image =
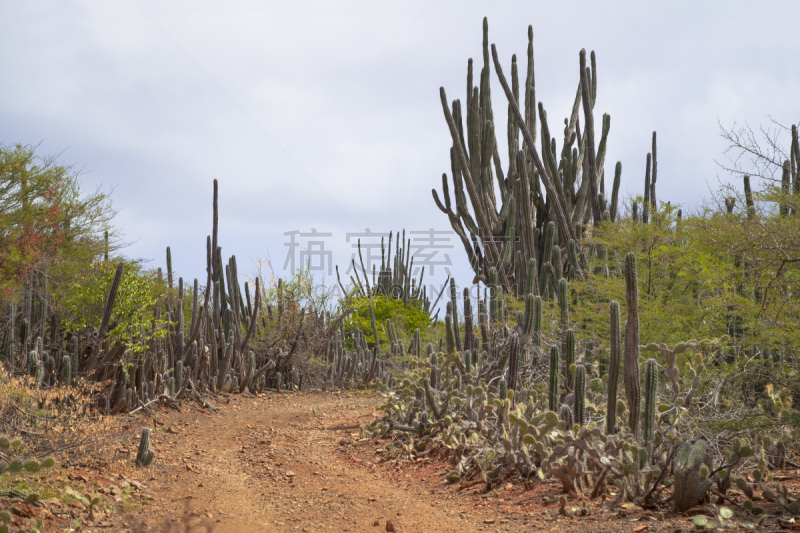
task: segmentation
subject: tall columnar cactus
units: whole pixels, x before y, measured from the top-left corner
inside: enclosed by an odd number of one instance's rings
[[[649,215],[651,202],[650,198],[651,190],[651,180],[651,153],[648,153],[646,157],[646,168],[644,190],[644,198],[642,214],[642,221],[645,225],[649,223]]]
[[[374,343],[380,353],[380,343],[378,335],[378,332],[376,324],[373,310],[371,301],[372,300],[368,301],[368,306],[371,326],[374,338]]]
[[[463,290],[464,312],[464,321],[465,327],[463,349],[466,350],[472,350],[474,343],[474,332],[472,307],[469,289],[465,287]]]
[[[20,342],[22,350],[23,355],[27,346],[27,342],[29,333],[29,319],[23,318],[20,325]]]
[[[550,356],[550,368],[548,394],[548,406],[551,411],[557,411],[559,398],[559,351],[556,346],[552,346]]]
[[[282,279],[279,277],[277,287],[277,313],[279,322],[282,318],[283,314],[283,286]]]
[[[100,353],[100,344],[104,339],[108,327],[110,322],[117,294],[122,278],[124,266],[124,262],[119,262],[116,269],[107,298],[102,319],[95,346],[92,352],[88,367],[89,370],[93,370],[97,364]]]
[[[550,260],[554,270],[555,274],[555,279],[559,280],[563,278],[563,262],[561,252],[561,248],[558,246],[554,246],[552,249]]]
[[[64,355],[62,359],[61,378],[61,383],[66,386],[70,386],[72,383],[72,364],[71,359],[69,355]]]
[[[449,355],[455,352],[455,338],[453,330],[452,318],[449,313],[445,316],[446,338],[447,351]]]
[[[136,467],[145,467],[150,465],[154,458],[154,453],[150,448],[150,430],[146,426],[142,431],[139,445],[135,462]]]
[[[533,317],[533,328],[534,334],[533,341],[536,346],[541,346],[542,316],[542,300],[541,296],[537,296],[534,298]]]
[[[573,390],[573,382],[572,367],[575,363],[576,340],[574,330],[570,329],[564,333],[562,345],[562,350],[564,358],[564,370],[565,382],[567,390]]]
[[[436,402],[435,394],[432,388],[431,382],[426,378],[424,381],[424,390],[427,403],[434,417],[438,420],[442,418],[443,414]]]
[[[503,319],[500,316],[500,303],[499,299],[500,289],[498,285],[498,275],[496,269],[492,268],[489,272],[489,281],[488,285],[490,294],[489,313],[489,322],[493,323],[499,322]]]
[[[171,250],[169,246],[167,246],[166,251],[167,278],[168,286],[169,290],[173,288],[173,278],[172,259]]]
[[[610,350],[608,362],[608,369],[606,423],[606,435],[614,434],[616,423],[617,391],[619,379],[621,346],[622,342],[620,327],[620,309],[618,301],[610,301]]]
[[[537,274],[537,262],[536,258],[531,258],[528,262],[526,282],[525,294],[532,294],[536,295],[538,293]]]
[[[44,340],[46,337],[47,312],[48,308],[48,296],[49,282],[46,271],[40,272],[41,284],[40,313],[39,316],[39,334]]]
[[[566,326],[569,322],[569,315],[568,284],[566,278],[561,278],[558,283],[557,291],[558,301],[560,312],[560,318],[563,326]]]
[[[176,387],[179,391],[183,384],[183,362],[178,360],[175,364],[175,374]]]
[[[656,188],[657,170],[657,144],[656,142],[657,138],[655,130],[652,136],[652,171],[650,185],[650,199],[651,207],[655,210],[657,207]]]
[[[655,419],[658,381],[657,378],[657,364],[655,360],[651,358],[646,362],[645,375],[645,401],[643,425],[643,433],[644,443],[646,447],[650,447],[653,443],[655,427]]]
[[[611,204],[609,208],[610,214],[610,218],[612,222],[616,221],[617,217],[618,209],[618,194],[620,186],[622,166],[621,162],[617,162],[615,168],[615,172],[613,184],[611,200]]]
[[[628,318],[626,328],[626,334],[624,378],[629,415],[629,427],[634,435],[638,437],[640,406],[641,397],[639,377],[639,347],[640,341],[638,311],[638,274],[635,254],[631,252],[625,256],[625,263],[624,272],[626,284],[626,300],[628,311]]]
[[[451,310],[452,319],[454,328],[454,337],[456,350],[461,351],[462,346],[459,328],[458,308],[457,293],[455,279],[451,277],[450,282]]]
[[[746,204],[748,218],[751,219],[755,216],[755,212],[753,196],[750,181],[750,176],[745,174],[743,178],[744,184],[744,188]],[[800,181],[796,182],[800,187]]]
[[[511,338],[508,365],[508,380],[507,384],[509,389],[516,391],[519,366],[520,346],[519,336],[515,333]]]
[[[535,319],[536,296],[535,298],[533,294],[528,294],[525,298],[525,308],[522,323],[522,334],[527,337],[533,332]]]
[[[573,395],[574,401],[573,413],[575,422],[581,426],[583,426],[586,420],[585,411],[586,374],[586,369],[584,365],[579,365],[576,370]]]
[[[41,365],[40,359],[39,355],[36,350],[32,350],[29,354],[28,361],[28,374],[32,377],[37,378],[37,381],[40,381],[39,376]]]
[[[568,255],[570,266],[571,279],[583,279],[583,274],[580,265],[579,255],[578,250],[578,246],[575,240],[570,240],[568,243]]]
[[[472,359],[471,352],[467,351],[464,351],[462,355],[463,363],[467,374],[470,374],[472,369]]]

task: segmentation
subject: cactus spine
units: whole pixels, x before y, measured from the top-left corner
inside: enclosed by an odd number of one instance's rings
[[[606,419],[606,434],[610,435],[614,433],[616,422],[617,390],[619,378],[620,364],[621,341],[620,322],[620,310],[618,301],[610,301],[610,352],[608,362],[608,385]]]

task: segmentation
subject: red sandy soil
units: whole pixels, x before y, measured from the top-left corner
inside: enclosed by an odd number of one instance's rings
[[[135,454],[135,441],[145,424],[151,427],[151,445],[156,454],[152,465],[135,473],[147,501],[140,510],[109,520],[104,530],[101,524],[81,530],[188,531],[243,532],[345,532],[492,532],[497,531],[666,532],[695,530],[690,517],[668,512],[662,515],[629,504],[604,512],[598,500],[585,502],[587,511],[568,518],[558,515],[559,482],[539,482],[526,486],[505,481],[486,495],[479,485],[460,490],[444,481],[450,465],[441,456],[397,464],[386,460],[383,451],[390,440],[359,439],[359,427],[380,415],[375,410],[381,399],[342,393],[269,393],[258,395],[235,395],[215,402],[216,412],[185,403],[181,413],[167,408],[158,411],[155,431],[153,417],[146,415],[133,419],[125,432]],[[584,502],[571,499],[567,508],[580,508]],[[771,518],[767,523],[774,531],[777,522]],[[790,471],[788,477],[797,478],[798,471]],[[737,509],[735,518],[746,517]]]

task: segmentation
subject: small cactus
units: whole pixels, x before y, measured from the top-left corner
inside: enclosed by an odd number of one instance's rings
[[[692,444],[685,442],[680,445],[676,452],[673,468],[674,472],[673,499],[676,512],[683,512],[691,508],[701,499],[712,484],[711,480],[702,475],[706,453],[707,441],[699,440]]]
[[[150,448],[150,429],[146,427],[142,429],[141,437],[135,462],[136,467],[144,467],[149,466],[152,462],[154,457],[154,453]]]
[[[499,398],[505,400],[508,396],[508,392],[509,386],[506,380],[501,378],[498,385],[498,392]]]

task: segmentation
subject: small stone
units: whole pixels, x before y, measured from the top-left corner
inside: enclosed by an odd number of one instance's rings
[[[512,490],[513,486],[513,484],[509,482],[504,485],[504,489],[507,491],[508,491]]]
[[[488,519],[483,520],[484,525],[485,524],[493,524],[495,523],[495,519],[490,518]]]
[[[286,477],[294,477],[297,475],[292,471],[287,471],[285,474]]]
[[[385,528],[387,533],[395,533],[396,531],[392,521],[388,520],[387,520]]]
[[[376,519],[376,520],[373,521],[373,526],[380,526],[380,521]]]

